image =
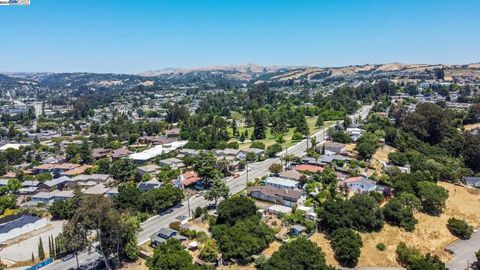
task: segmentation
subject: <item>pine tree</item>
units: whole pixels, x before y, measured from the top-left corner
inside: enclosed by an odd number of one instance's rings
[[[38,252],[38,256],[41,261],[43,261],[45,259],[45,255],[43,243],[41,237],[39,237]]]
[[[32,263],[35,261],[33,252],[32,251],[31,257]]]

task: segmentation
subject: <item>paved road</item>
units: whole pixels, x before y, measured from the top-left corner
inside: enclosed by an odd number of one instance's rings
[[[175,209],[172,213],[160,216],[158,215],[153,217],[141,224],[142,231],[139,232],[138,239],[139,245],[146,243],[154,233],[163,227],[167,227],[171,222],[175,221],[176,217],[189,215],[188,202],[184,201],[181,206]],[[271,158],[261,162],[252,163],[248,165],[248,181],[254,181],[255,178],[264,176],[269,173],[268,169],[270,165],[281,162],[280,157],[286,154],[282,152],[275,158]],[[232,195],[246,189],[247,177],[247,173],[243,172],[238,178],[228,178],[226,181]],[[76,266],[76,262],[74,258],[66,262],[58,261],[42,269],[55,270],[64,270]],[[292,154],[300,156],[306,151],[307,145],[307,139],[305,139],[285,151],[289,154]],[[190,200],[190,209],[191,211],[198,207],[203,207],[211,203],[210,201],[206,201],[203,197],[192,197]],[[364,106],[355,114],[349,117],[356,120],[358,117],[365,118],[370,110],[372,106]],[[325,133],[328,127],[311,136],[316,136],[318,142],[322,141],[325,136]],[[99,254],[92,253],[88,255],[82,254],[79,262],[90,260]]]
[[[452,270],[463,270],[470,269],[469,265],[476,260],[475,256],[475,252],[480,251],[480,231],[477,230],[472,236],[469,240],[459,240],[446,247],[454,252],[450,261],[446,263],[447,267]]]

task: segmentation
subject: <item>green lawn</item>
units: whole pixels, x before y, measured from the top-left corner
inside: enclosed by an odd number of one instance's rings
[[[306,117],[308,127],[310,131],[310,136],[316,133],[322,128],[318,128],[314,125],[316,125],[317,117]],[[296,143],[296,141],[291,141],[294,134],[294,128],[290,128],[283,138],[287,141],[281,146],[290,147]],[[266,134],[266,138],[261,140],[256,140],[264,143],[267,147],[271,145],[275,144],[275,139],[271,133],[271,128],[267,128]],[[246,149],[250,147],[251,143],[250,138],[246,138],[245,142],[240,144],[240,149]],[[249,128],[242,127],[238,128],[239,133],[243,133],[247,128],[250,137],[253,132],[253,127],[247,127]],[[233,132],[230,126],[229,128],[228,126],[227,131],[230,137],[230,141],[239,141],[233,137]],[[324,124],[329,125],[333,122],[329,121]]]

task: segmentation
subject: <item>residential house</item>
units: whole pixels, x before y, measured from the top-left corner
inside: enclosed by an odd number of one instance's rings
[[[353,128],[348,128],[346,129],[346,133],[351,136],[352,141],[356,142],[358,139],[358,138],[362,136],[365,131],[366,130],[364,130],[360,128],[352,127]]]
[[[125,158],[129,156],[132,152],[126,148],[120,148],[112,151],[111,154],[110,153],[112,159],[115,160]]]
[[[95,159],[106,158],[111,153],[111,149],[99,148],[93,148],[92,151],[92,155]]]
[[[184,148],[184,149],[179,150],[179,154],[190,157],[196,157],[199,153],[199,151],[197,150]]]
[[[37,187],[40,183],[40,181],[32,180],[26,180],[28,181],[23,181],[21,184],[23,185],[21,186],[25,188],[30,187]]]
[[[83,165],[81,166],[80,166],[70,170],[64,172],[63,175],[66,176],[71,177],[85,173],[86,170],[94,166],[90,165]]]
[[[300,183],[296,181],[282,178],[278,177],[267,177],[265,181],[265,186],[269,186],[280,189],[296,189],[299,187]]]
[[[107,192],[105,195],[108,197],[112,198],[118,196],[119,193],[118,188],[119,187],[115,187],[113,188],[112,188],[108,191]]]
[[[162,166],[167,166],[173,169],[177,169],[184,168],[185,166],[185,165],[182,160],[181,160],[177,158],[166,158],[168,159],[161,160],[159,161],[159,165]]]
[[[141,191],[145,192],[149,191],[153,189],[157,189],[161,187],[162,187],[163,183],[158,181],[159,180],[154,179],[144,182],[139,182],[141,183],[137,184],[137,188]]]
[[[155,247],[162,243],[166,242],[168,239],[173,238],[178,240],[182,242],[187,240],[187,238],[182,236],[175,230],[168,228],[163,227],[165,228],[162,228],[156,233],[151,236],[151,244],[154,248]]]
[[[91,195],[104,195],[111,189],[105,186],[105,185],[101,183],[101,184],[96,185],[88,188],[84,190],[83,191],[84,194]]]
[[[345,153],[345,144],[340,143],[336,142],[325,142],[322,147],[325,149],[325,153],[328,155],[329,154],[340,154]]]
[[[347,178],[342,182],[343,186],[347,187],[350,190],[356,193],[364,193],[376,190],[377,184],[375,181],[370,180],[367,178],[363,176],[356,176],[358,177],[353,177]]]
[[[9,180],[7,179],[0,179],[0,187],[4,187],[8,185]]]
[[[165,137],[155,136],[143,136],[138,139],[140,143],[156,145],[159,145],[168,144],[172,142],[169,138]]]
[[[178,176],[180,177],[178,177],[176,180],[174,180],[172,184],[177,187],[182,189],[188,187],[192,186],[199,183],[202,179],[195,171],[188,171]]]
[[[181,132],[180,128],[174,128],[166,131],[166,136],[169,138],[176,138],[180,136],[180,130]]]
[[[292,180],[296,181],[300,181],[304,178],[306,178],[306,175],[303,174],[296,170],[284,170],[286,171],[282,171],[279,175],[280,178],[283,178]]]
[[[56,201],[62,201],[73,197],[73,191],[67,191],[53,190],[55,191],[47,192],[40,192],[31,196],[31,202],[36,203],[40,203],[49,204]]]
[[[79,164],[65,163],[61,163],[59,164],[44,164],[37,166],[36,165],[33,169],[33,173],[36,174],[45,173],[49,172],[53,174],[56,177],[62,176],[64,172],[65,172],[81,166]]]
[[[480,188],[480,177],[467,177],[466,176],[465,181],[467,187],[471,187]]]
[[[274,205],[269,206],[267,209],[267,213],[275,215],[279,215],[282,214],[284,215],[292,213],[293,209],[290,207],[285,206],[281,205],[274,204]]]
[[[299,236],[304,233],[306,232],[306,228],[303,226],[297,224],[293,226],[292,227],[290,233],[294,236]]]
[[[295,207],[298,205],[303,205],[306,199],[306,194],[301,190],[287,189],[282,189],[276,188],[272,186],[252,186],[247,189],[249,192],[251,197],[264,201],[266,201],[278,204],[289,207]]]
[[[248,153],[254,153],[257,157],[258,158],[263,156],[265,152],[263,149],[253,148],[248,148],[250,149],[246,149],[240,150],[236,157],[240,160],[245,160]]]
[[[161,167],[157,165],[151,164],[152,165],[148,165],[142,166],[137,168],[137,173],[140,177],[140,178],[147,174],[154,175],[158,174],[160,171]]]
[[[66,176],[62,176],[51,180],[46,181],[42,183],[38,184],[38,188],[42,190],[50,190],[55,189],[62,190],[71,180],[71,178]]]
[[[89,175],[78,175],[72,178],[70,182],[68,184],[69,188],[77,185],[82,186],[94,186],[101,183],[106,183],[112,180],[110,176],[107,174],[93,174]]]

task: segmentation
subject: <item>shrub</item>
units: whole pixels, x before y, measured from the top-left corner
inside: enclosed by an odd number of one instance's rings
[[[452,234],[461,239],[465,240],[470,238],[473,232],[473,227],[463,220],[458,219],[454,218],[449,218],[448,220],[447,227]]]
[[[381,251],[387,250],[386,249],[386,247],[384,243],[378,243],[376,246],[377,249]]]
[[[250,148],[266,149],[265,148],[265,144],[262,142],[258,141],[254,141],[250,146]]]

